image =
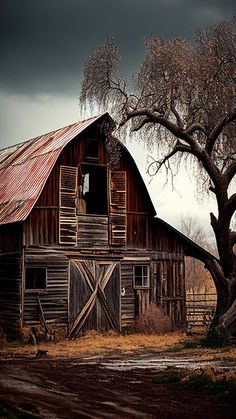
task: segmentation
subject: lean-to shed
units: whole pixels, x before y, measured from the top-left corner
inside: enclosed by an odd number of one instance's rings
[[[52,328],[62,328],[67,335],[72,337],[90,329],[103,330],[114,329],[119,331],[130,327],[138,316],[142,315],[151,303],[158,305],[170,318],[174,329],[184,327],[186,319],[185,296],[184,254],[201,252],[204,256],[204,251],[166,223],[155,217],[155,210],[135,163],[127,149],[110,135],[114,124],[108,113],[79,122],[0,151],[0,324],[6,334],[13,337],[21,334],[23,328],[41,325],[48,331]]]

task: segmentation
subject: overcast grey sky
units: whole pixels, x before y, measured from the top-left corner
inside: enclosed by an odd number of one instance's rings
[[[142,56],[145,38],[152,36],[169,38],[179,36],[192,39],[197,28],[224,20],[236,14],[235,0],[78,0],[0,0],[0,50],[1,54],[0,77],[0,143],[2,147],[19,142],[48,131],[63,126],[80,119],[78,100],[84,62],[89,55],[109,37],[114,37],[120,46],[123,73],[129,78]]]
[[[109,37],[114,37],[121,47],[122,69],[128,77],[134,70],[143,52],[145,37],[154,36],[169,38],[170,37],[181,36],[192,39],[196,28],[217,22],[235,14],[235,0],[229,0],[56,0],[0,0],[0,47],[1,55],[0,78],[0,102],[1,142],[2,146],[23,140],[25,135],[44,132],[49,128],[59,126],[74,118],[79,119],[78,98],[84,62],[89,55]]]

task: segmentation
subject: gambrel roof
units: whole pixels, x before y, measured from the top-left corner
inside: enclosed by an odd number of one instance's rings
[[[22,143],[0,150],[0,224],[6,224],[14,222],[24,221],[30,213],[38,198],[63,148],[74,138],[96,121],[102,118],[107,117],[111,119],[108,113],[81,121]]]

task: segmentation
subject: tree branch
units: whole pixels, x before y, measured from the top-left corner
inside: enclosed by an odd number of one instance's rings
[[[184,152],[191,153],[192,155],[191,149],[188,145],[182,144],[178,139],[172,151],[168,154],[162,159],[158,161],[155,161],[150,164],[148,168],[148,173],[151,174],[150,171],[151,167],[154,165],[156,165],[156,169],[154,175],[157,174],[157,173],[164,164],[172,157],[179,152]]]
[[[229,199],[226,204],[224,210],[225,208],[225,211],[227,215],[228,219],[231,219],[233,214],[236,210],[236,193],[234,193]]]
[[[176,137],[186,142],[189,146],[191,148],[191,154],[198,158],[201,162],[204,168],[210,177],[216,188],[220,181],[222,176],[219,169],[217,167],[214,162],[208,154],[205,149],[200,146],[195,138],[194,138],[185,130],[183,130],[176,124],[171,121],[164,116],[159,114],[158,112],[152,111],[146,108],[142,108],[126,113],[126,114],[122,122],[121,120],[120,126],[122,126],[131,119],[138,117],[144,117],[145,119],[140,123],[140,127],[142,127],[149,122],[155,124],[159,124],[168,130],[172,134]],[[138,131],[138,127],[134,130]]]
[[[200,158],[200,149],[197,145],[196,141],[185,131],[180,128],[175,124],[163,116],[163,111],[160,115],[160,111],[156,109],[152,111],[146,108],[138,109],[128,113],[120,124],[120,127],[130,120],[136,117],[145,117],[149,122],[159,124],[166,128],[168,131],[178,138],[183,140],[195,149],[195,154]]]
[[[210,215],[211,224],[214,231],[215,233],[217,229],[217,227],[218,221],[214,214],[211,212]]]
[[[236,161],[235,161],[231,163],[227,168],[224,173],[224,177],[226,181],[226,185],[228,186],[233,178],[236,174]]]
[[[223,270],[220,264],[213,258],[209,258],[205,260],[205,267],[208,269],[211,274],[218,292],[219,293],[218,295],[222,293],[223,295],[225,294],[226,296],[225,290],[226,290],[228,286],[228,282],[224,275]]]
[[[212,152],[216,141],[219,136],[226,125],[236,120],[236,111],[235,109],[232,113],[228,114],[221,119],[217,125],[213,129],[208,137],[206,144],[206,148],[205,148],[208,154],[211,155]]]
[[[171,110],[173,113],[176,119],[178,127],[181,129],[183,129],[183,122],[175,106],[173,97],[171,97]]]
[[[230,240],[232,248],[233,248],[233,247],[236,243],[236,232],[232,231],[230,233]]]
[[[192,134],[197,131],[199,131],[203,133],[205,135],[207,135],[206,131],[202,125],[198,123],[194,123],[188,127],[185,131],[186,133],[191,135]]]
[[[149,119],[148,118],[144,118],[146,119],[142,119],[144,120],[134,128],[133,131],[135,132],[139,131],[142,127],[148,123],[150,123]]]

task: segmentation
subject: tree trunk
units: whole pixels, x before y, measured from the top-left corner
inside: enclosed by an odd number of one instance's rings
[[[231,274],[231,277],[226,278],[221,267],[217,261],[212,259],[206,259],[205,264],[206,268],[210,271],[216,287],[217,295],[217,303],[215,315],[212,321],[211,328],[222,326],[226,328],[229,334],[229,336],[236,337],[236,274]]]

